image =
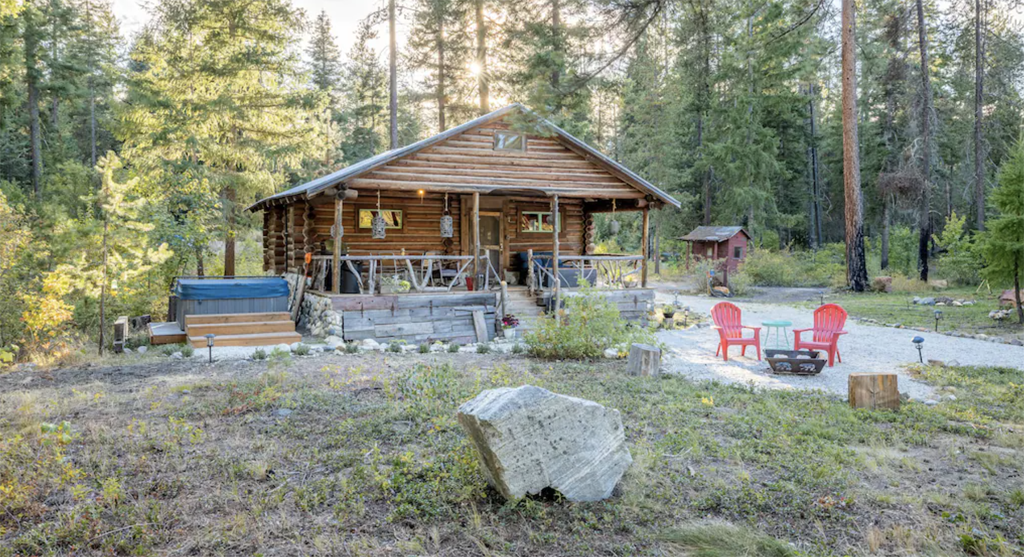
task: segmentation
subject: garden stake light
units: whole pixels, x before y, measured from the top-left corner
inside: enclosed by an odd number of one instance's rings
[[[919,353],[919,360],[923,365],[923,359],[922,350],[924,341],[923,337],[915,336],[912,341]]]
[[[205,335],[206,340],[207,338],[207,343],[209,355],[209,363],[213,364],[212,363],[212,348],[214,345],[214,339],[215,335],[211,333]]]
[[[942,311],[940,310],[936,310],[934,311],[935,319],[935,331],[938,332],[939,322],[941,320],[942,316]]]

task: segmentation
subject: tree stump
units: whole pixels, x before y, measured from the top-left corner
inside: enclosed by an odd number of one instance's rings
[[[642,344],[632,344],[628,359],[627,370],[630,375],[639,376],[655,376],[659,375],[661,356],[661,350],[653,346]]]
[[[900,397],[898,389],[897,375],[893,373],[850,373],[848,383],[849,403],[852,408],[883,409],[898,410],[900,405]]]

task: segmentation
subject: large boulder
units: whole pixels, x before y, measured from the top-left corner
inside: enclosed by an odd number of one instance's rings
[[[459,408],[458,420],[469,435],[476,448],[489,482],[506,498],[514,500],[529,494],[539,494],[546,488],[555,489],[570,501],[595,501],[608,498],[619,480],[632,461],[625,439],[620,412],[587,400],[556,394],[542,388],[528,385],[517,388],[502,388],[485,391]]]

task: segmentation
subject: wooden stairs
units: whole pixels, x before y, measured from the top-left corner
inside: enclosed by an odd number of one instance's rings
[[[185,333],[190,344],[197,348],[207,346],[206,334],[215,334],[214,345],[218,347],[227,346],[266,346],[280,344],[292,344],[301,340],[301,336],[295,330],[295,325],[288,312],[191,315],[185,316]]]
[[[524,332],[532,330],[536,325],[537,320],[544,312],[543,302],[538,302],[538,297],[529,295],[526,289],[508,289],[509,306],[504,312],[514,314],[519,321],[519,331]]]

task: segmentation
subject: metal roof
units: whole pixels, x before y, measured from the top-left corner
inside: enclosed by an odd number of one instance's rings
[[[665,192],[614,160],[548,121],[540,117],[518,102],[439,133],[438,134],[403,147],[382,153],[321,177],[260,200],[249,207],[250,212],[260,210],[276,200],[302,197],[309,198],[331,187],[356,178],[398,159],[412,154],[477,127],[484,125],[516,111],[526,114],[537,119],[540,126],[548,129],[554,135],[576,149],[582,151],[586,157],[635,188],[677,208],[681,204]]]
[[[749,238],[751,237],[741,226],[699,226],[695,230],[677,239],[687,241],[708,241],[721,242],[729,239],[741,232]]]

